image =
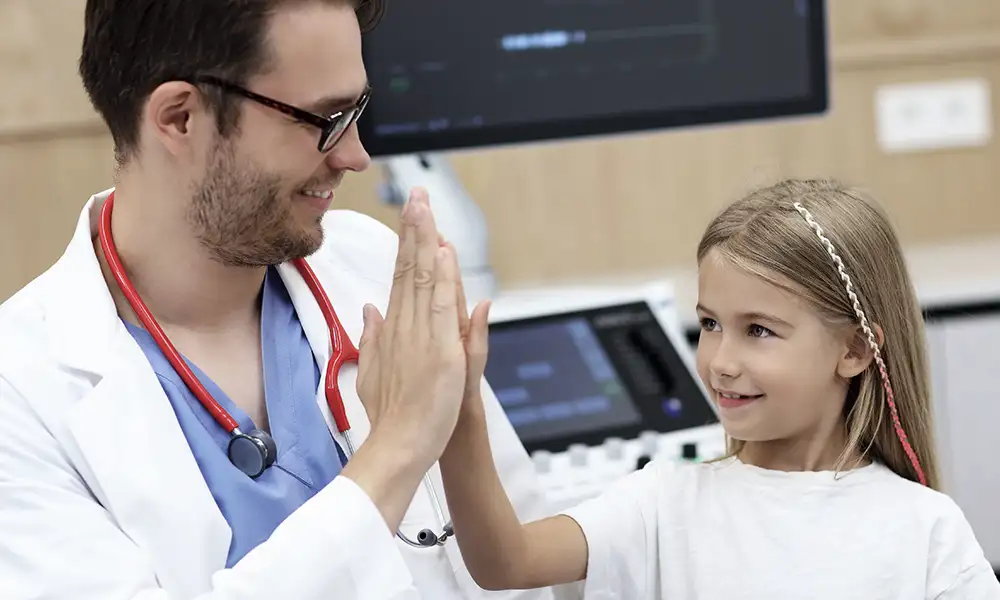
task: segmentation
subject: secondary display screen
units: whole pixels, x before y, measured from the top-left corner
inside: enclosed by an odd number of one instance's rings
[[[523,441],[530,442],[543,438],[588,432],[612,426],[635,425],[641,421],[641,415],[587,321],[581,317],[562,322],[545,323],[521,330],[508,330],[491,334],[487,378],[512,424]]]
[[[529,452],[539,449],[561,451],[573,443],[599,444],[609,437],[634,438],[646,430],[666,432],[716,423],[718,419],[690,370],[646,303],[640,302],[561,314],[492,323],[486,377],[515,430]]]

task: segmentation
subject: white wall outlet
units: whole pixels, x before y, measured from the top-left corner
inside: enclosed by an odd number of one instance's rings
[[[878,142],[883,151],[893,153],[934,150],[939,149],[982,146],[988,144],[992,136],[993,122],[989,83],[982,79],[964,79],[948,81],[886,85],[877,89],[875,100],[876,131]]]

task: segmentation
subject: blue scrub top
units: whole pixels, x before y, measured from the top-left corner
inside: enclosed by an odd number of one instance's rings
[[[336,477],[346,459],[330,433],[316,400],[320,379],[320,371],[281,277],[273,267],[267,271],[263,291],[261,325],[266,404],[271,434],[279,448],[275,464],[254,481],[232,465],[227,455],[229,436],[187,388],[147,331],[127,323],[127,327],[148,358],[170,402],[205,480],[219,508],[231,527],[233,535],[227,562],[229,568],[269,536],[284,519]],[[219,387],[192,363],[185,359],[190,368],[214,398],[238,423],[242,431],[249,432],[255,428],[248,415],[234,404]]]

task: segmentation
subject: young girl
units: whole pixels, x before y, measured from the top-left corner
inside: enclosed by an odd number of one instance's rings
[[[468,401],[441,464],[456,535],[469,570],[481,588],[494,589],[532,588],[584,580],[585,598],[657,599],[968,600],[1000,600],[1000,585],[960,509],[938,489],[922,319],[896,236],[885,216],[858,192],[829,181],[787,181],[754,193],[726,209],[709,226],[698,248],[700,340],[697,351],[697,368],[729,438],[729,457],[700,465],[658,459],[564,515],[522,525],[507,500],[492,463],[481,405]]]

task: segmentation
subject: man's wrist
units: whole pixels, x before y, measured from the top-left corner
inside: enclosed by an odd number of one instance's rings
[[[342,475],[354,481],[369,497],[379,509],[391,530],[395,530],[399,525],[424,475],[434,461],[407,439],[405,434],[380,428],[372,431],[369,437],[361,446],[342,471]]]

